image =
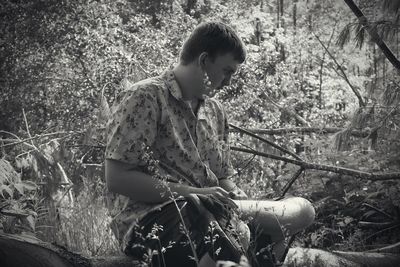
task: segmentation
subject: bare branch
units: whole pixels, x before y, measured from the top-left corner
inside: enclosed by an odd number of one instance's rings
[[[373,222],[359,221],[358,224],[361,227],[366,228],[383,229],[390,228],[388,227],[400,226],[399,222],[392,221],[390,222]]]
[[[261,129],[257,128],[247,129],[246,130],[257,134],[280,135],[292,133],[307,134],[311,133],[322,134],[335,133],[339,132],[343,130],[343,128],[331,127],[317,128],[319,127],[295,127],[291,128],[287,128],[265,129]],[[350,134],[353,136],[365,138],[366,137],[370,134],[369,130],[362,131],[356,130],[352,130]],[[238,132],[238,130],[232,129],[230,129],[230,132]]]
[[[259,140],[285,153],[290,155],[294,158],[301,161],[303,160],[298,156],[292,152],[268,140],[253,133],[247,130],[240,127],[236,126],[232,124],[229,124],[229,126],[242,133],[246,134]]]
[[[375,249],[367,251],[368,252],[388,253],[393,253],[400,254],[400,242],[387,246],[380,248]]]
[[[342,67],[337,61],[336,59],[329,50],[323,43],[315,33],[313,33],[313,34],[318,41],[337,66],[340,71],[340,72],[342,75],[342,76],[346,82],[352,90],[358,99],[360,108],[365,106],[364,100],[363,100],[361,95],[356,88],[352,85]]]
[[[262,92],[262,96],[266,98],[269,102],[279,109],[281,112],[285,112],[290,115],[296,118],[296,120],[302,124],[303,125],[310,127],[310,123],[305,120],[305,119],[289,108],[285,107],[283,107],[277,103],[270,97],[264,92]]]
[[[382,210],[378,208],[367,203],[363,203],[362,206],[364,206],[374,210],[392,220],[396,219],[394,217]]]
[[[310,169],[326,171],[333,172],[341,174],[353,176],[357,178],[369,180],[373,181],[386,180],[400,180],[400,172],[384,173],[382,174],[366,172],[342,167],[314,163],[310,163],[284,157],[262,152],[257,151],[252,149],[248,149],[232,146],[230,150],[243,152],[265,157],[286,162],[300,166],[306,169]]]
[[[0,141],[7,142],[12,142],[2,145],[0,145],[0,147],[4,147],[17,145],[23,143],[25,143],[32,140],[49,136],[61,134],[77,134],[82,132],[72,132],[58,131],[60,132],[56,132],[38,135],[32,136],[28,138],[22,140],[17,136],[15,136],[19,139],[0,139]],[[32,145],[28,145],[31,146],[32,148]],[[2,130],[1,132],[3,132]]]
[[[31,144],[35,149],[36,147],[33,142],[32,136],[31,136],[28,123],[26,115],[24,108],[23,107],[22,111],[25,124],[27,133],[30,139]]]
[[[284,187],[282,191],[282,193],[277,200],[279,200],[283,199],[285,195],[288,191],[292,185],[298,178],[302,173],[303,173],[304,169],[302,166],[293,176],[290,180]]]

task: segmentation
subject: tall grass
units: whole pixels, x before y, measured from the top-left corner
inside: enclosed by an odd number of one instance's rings
[[[85,184],[82,189],[81,193],[76,197],[73,207],[67,203],[59,205],[59,227],[56,233],[55,240],[57,244],[65,246],[69,251],[77,251],[86,256],[113,255],[120,253],[118,243],[113,234],[109,225],[111,220],[107,213],[108,212],[103,200],[104,196],[98,192],[103,191],[104,185],[99,186],[93,190],[93,186],[89,186]]]

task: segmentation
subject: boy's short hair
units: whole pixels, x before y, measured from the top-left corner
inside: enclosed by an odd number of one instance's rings
[[[181,64],[186,65],[192,62],[203,52],[207,52],[211,57],[213,61],[216,56],[228,53],[232,53],[234,57],[239,63],[243,63],[246,57],[246,51],[243,43],[239,37],[231,27],[219,22],[205,22],[207,23],[202,23],[196,27],[189,37],[184,43],[180,55],[180,60]]]

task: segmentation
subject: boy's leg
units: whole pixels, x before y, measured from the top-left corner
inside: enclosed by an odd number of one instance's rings
[[[311,203],[306,199],[298,197],[290,197],[279,201],[267,200],[234,200],[238,205],[241,212],[241,218],[245,220],[250,219],[259,225],[261,229],[271,235],[272,240],[282,239],[282,230],[286,236],[294,234],[304,229],[313,223],[315,215],[315,211]]]
[[[285,237],[292,235],[304,229],[313,223],[315,215],[315,211],[311,203],[306,199],[298,197],[290,197],[279,201],[267,200],[254,201],[256,200],[241,200],[235,201],[238,205],[242,213],[242,218],[249,220],[253,227],[253,229],[259,229],[260,233],[267,235],[271,238],[271,242],[274,244],[274,252],[277,259],[281,259],[285,250],[285,245],[284,243]]]

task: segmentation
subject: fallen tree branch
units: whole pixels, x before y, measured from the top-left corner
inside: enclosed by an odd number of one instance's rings
[[[386,212],[372,205],[367,203],[364,203],[361,205],[369,208],[383,215],[391,220],[395,220],[395,218]]]
[[[236,126],[232,124],[229,124],[229,126],[240,132],[255,138],[287,154],[298,160],[302,161],[302,159],[294,153],[272,142],[249,131],[240,127]]]
[[[387,246],[370,250],[368,252],[385,253],[391,253],[400,254],[400,242]]]
[[[253,133],[258,134],[279,135],[292,133],[307,134],[311,133],[322,134],[335,133],[339,132],[343,130],[343,128],[331,127],[320,128],[316,127],[294,127],[292,128],[287,128],[265,129],[256,128],[248,129],[244,129],[246,130]],[[350,134],[353,136],[358,137],[364,138],[368,136],[371,132],[368,130],[361,131],[359,130],[351,130]],[[228,131],[233,132],[237,132],[239,131],[235,129],[231,129]]]
[[[300,161],[304,161],[301,158],[294,153],[268,140],[253,133],[248,131],[248,130],[241,128],[231,124],[228,125],[242,133],[246,134],[259,140],[287,154]],[[285,195],[288,191],[292,185],[294,183],[304,170],[304,168],[300,168],[294,175],[290,181],[285,185],[283,190],[280,196],[277,200],[283,199]]]
[[[385,229],[390,227],[399,226],[400,226],[400,223],[395,221],[387,222],[375,222],[359,221],[357,225],[363,228],[368,228],[381,229]]]
[[[393,229],[397,228],[400,225],[393,225],[395,226],[388,227],[386,228],[373,233],[373,234],[370,235],[366,237],[363,241],[364,242],[365,242],[376,236],[378,236],[384,232],[386,232]]]
[[[232,146],[230,150],[237,151],[252,154],[269,158],[282,161],[303,167],[305,169],[310,169],[326,171],[333,172],[341,174],[353,176],[357,178],[370,180],[374,181],[385,180],[400,180],[400,172],[388,173],[380,174],[367,172],[341,167],[331,165],[327,165],[314,163],[310,163],[275,155],[258,151],[251,149],[249,149]]]

